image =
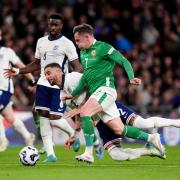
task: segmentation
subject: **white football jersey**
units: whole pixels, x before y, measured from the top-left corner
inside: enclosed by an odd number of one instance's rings
[[[18,56],[16,54],[11,48],[1,47],[0,48],[0,90],[9,91],[7,92],[13,93],[14,91],[13,82],[11,78],[5,78],[3,74],[4,73],[4,69],[8,69],[11,68],[12,65],[15,65],[20,62],[20,60]]]
[[[40,77],[38,81],[38,84],[50,87],[52,87],[46,79],[45,75],[44,74],[44,67],[49,64],[52,63],[57,63],[61,66],[64,73],[68,73],[68,61],[72,61],[76,59],[78,59],[78,55],[76,51],[76,49],[72,41],[71,41],[64,36],[61,36],[59,39],[55,40],[49,40],[47,35],[44,37],[40,38],[37,43],[35,55],[35,58],[40,59],[41,67],[41,73]],[[53,86],[53,88],[58,88],[57,86]]]
[[[71,94],[72,92],[78,84],[82,76],[82,74],[77,72],[71,72],[73,73],[69,73],[65,75],[65,79],[64,84],[63,91],[68,94]],[[73,100],[73,103],[77,106],[78,106],[85,100],[86,96],[86,92],[84,92],[82,93]],[[66,102],[67,105],[70,105],[70,102]]]

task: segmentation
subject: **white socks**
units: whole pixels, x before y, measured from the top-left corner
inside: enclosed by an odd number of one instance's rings
[[[28,139],[30,137],[30,133],[29,132],[26,128],[24,124],[21,120],[15,118],[15,119],[12,125],[14,127],[16,131],[20,133],[23,137],[24,139]],[[5,138],[6,137],[5,132],[5,128],[2,121],[3,118],[0,114],[0,136],[1,138]]]
[[[143,118],[139,116],[135,119],[133,126],[134,126],[141,129],[142,127],[142,129],[157,128],[171,126],[178,127],[179,129],[180,125],[180,119],[169,119],[158,117],[150,117],[146,119]]]
[[[3,118],[0,114],[0,139],[6,138],[5,132],[5,128],[3,124]]]
[[[52,133],[52,127],[51,127],[49,118],[41,117],[40,115],[40,125],[41,135],[44,146],[47,153],[47,156],[51,155],[55,156],[54,150],[53,148]]]
[[[84,154],[93,155],[93,146],[87,146],[89,147],[86,146]]]
[[[71,137],[75,135],[75,131],[69,124],[66,119],[62,118],[61,118],[57,120],[50,120],[51,125],[56,127],[62,130],[68,134],[70,138]]]
[[[133,149],[127,148],[125,149],[121,148],[115,147],[111,149],[108,149],[109,154],[113,160],[117,160],[122,161],[127,160],[131,160],[139,158],[144,155],[149,155],[150,153],[144,148],[139,148]]]
[[[20,133],[23,137],[25,140],[29,138],[30,137],[30,133],[29,132],[26,128],[23,122],[20,120],[16,118],[15,118],[14,122],[12,123],[14,124],[12,124],[16,131]]]

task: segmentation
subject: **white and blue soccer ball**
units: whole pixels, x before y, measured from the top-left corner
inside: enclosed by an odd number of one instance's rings
[[[19,153],[19,159],[22,164],[26,166],[34,166],[39,159],[39,156],[38,151],[35,147],[29,146],[27,146],[23,148]]]

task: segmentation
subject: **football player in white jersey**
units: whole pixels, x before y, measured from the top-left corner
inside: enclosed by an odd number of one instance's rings
[[[155,148],[152,146],[148,146],[144,148],[130,149],[125,149],[119,148],[120,144],[120,136],[115,134],[110,128],[100,121],[97,125],[98,130],[101,138],[103,139],[104,148],[108,150],[109,155],[115,160],[130,160],[138,158],[141,156],[148,155],[157,156],[164,159],[166,156],[162,156],[160,152]],[[120,102],[116,102],[116,104],[120,112],[120,117],[123,121],[123,123],[131,125],[140,128],[144,129],[164,127],[170,126],[174,126],[180,128],[180,119],[172,120],[174,119],[169,119],[158,117],[151,117],[146,119],[137,114],[132,110],[127,107],[121,103]],[[50,64],[45,67],[45,73],[46,77],[52,86],[53,85],[57,85],[63,89],[65,93],[71,94],[74,88],[78,83],[82,75],[82,74],[74,72],[75,73],[70,73],[64,76],[61,69],[59,65],[52,63],[54,64]],[[85,99],[85,93],[84,93],[79,96],[77,96],[74,100],[73,98],[73,103],[77,106],[79,106]],[[79,111],[74,109],[69,115],[69,117],[72,117],[78,114]],[[71,145],[71,140],[73,143],[73,139],[69,139],[67,142],[67,146]],[[123,111],[124,113],[121,112]]]
[[[61,92],[59,91],[59,87],[57,86],[52,87],[46,79],[44,73],[44,68],[47,64],[52,63],[57,63],[61,66],[64,73],[68,73],[68,64],[72,65],[74,71],[82,71],[81,65],[79,61],[75,46],[71,41],[61,34],[61,30],[63,26],[63,18],[61,14],[52,14],[48,19],[48,28],[49,34],[39,39],[36,46],[35,59],[32,63],[28,65],[24,68],[16,69],[9,69],[4,72],[4,76],[11,76],[19,74],[23,74],[35,71],[41,69],[41,74],[37,84],[36,91],[35,108],[40,116],[40,123],[41,135],[43,142],[45,148],[47,153],[47,157],[44,162],[53,162],[57,161],[53,148],[52,135],[52,130],[51,126],[55,126],[66,132],[70,137],[74,136],[75,131],[73,130],[67,122],[62,116],[65,110],[64,104],[60,100],[60,96]]]
[[[26,145],[30,145],[32,146],[35,139],[35,135],[27,130],[23,122],[14,116],[14,113],[12,107],[12,102],[10,101],[11,97],[14,92],[13,80],[10,78],[4,78],[3,73],[4,69],[10,68],[13,64],[13,66],[21,68],[25,66],[16,54],[11,48],[7,48],[3,46],[0,46],[0,96],[0,152],[5,151],[9,143],[7,138],[6,138],[4,125],[3,124],[3,118],[5,118],[15,129],[17,131],[22,135],[25,141]],[[32,82],[34,82],[34,78],[33,78],[32,74],[26,74],[27,78]],[[0,31],[0,42],[2,38],[1,33],[1,29]]]

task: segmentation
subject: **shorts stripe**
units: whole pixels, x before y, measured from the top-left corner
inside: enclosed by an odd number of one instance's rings
[[[102,103],[105,99],[107,96],[106,92],[105,94],[104,92],[103,94],[100,98],[98,102],[99,104],[103,104]]]

